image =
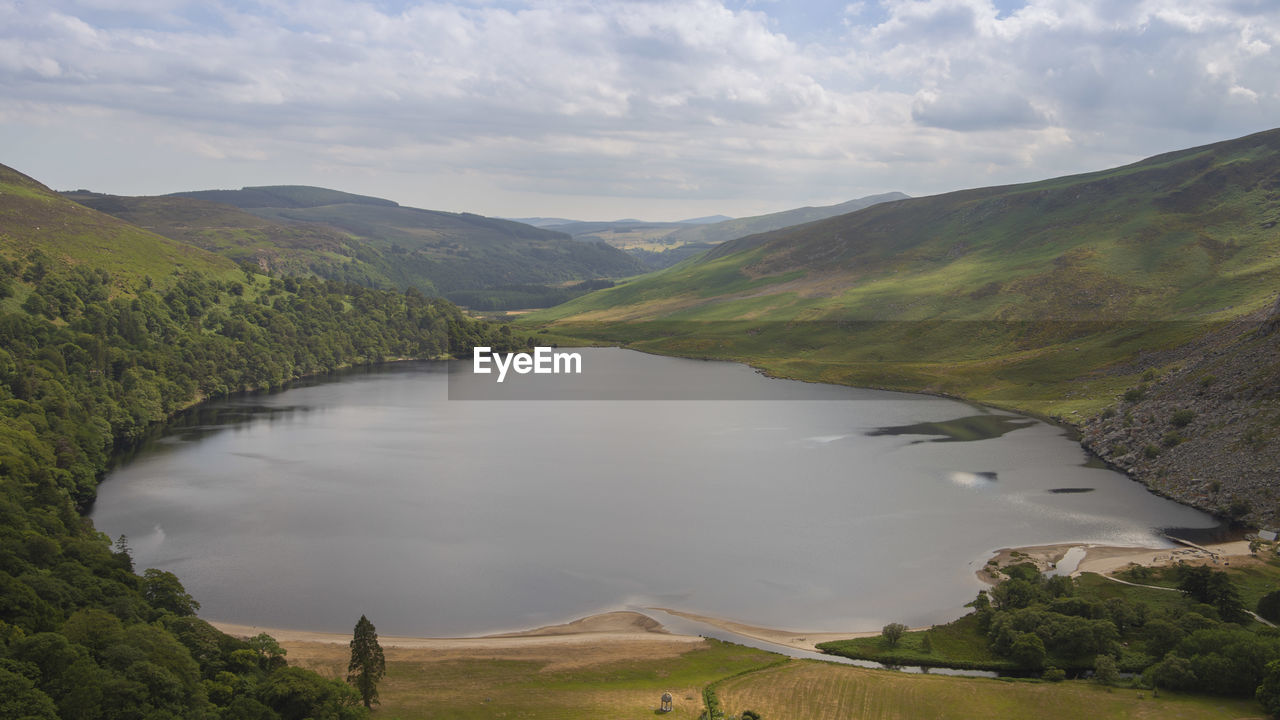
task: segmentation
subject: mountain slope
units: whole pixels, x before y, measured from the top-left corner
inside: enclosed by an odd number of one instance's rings
[[[323,225],[278,222],[262,218],[227,204],[180,196],[128,197],[78,191],[62,194],[67,198],[166,237],[222,255],[239,263],[248,263],[264,270],[289,275],[315,274],[326,278],[354,282],[368,286],[394,286],[373,252],[347,234]]]
[[[562,299],[556,287],[577,281],[629,276],[645,271],[645,266],[620,251],[595,242],[575,242],[565,235],[514,222],[465,213],[451,213],[404,207],[388,200],[305,186],[270,186],[228,190],[184,192],[158,198],[119,198],[88,193],[71,194],[83,202],[162,233],[234,258],[293,274],[313,274],[375,286],[419,289],[467,302],[510,299],[520,306],[541,290]]]
[[[1280,130],[1162,156],[1114,170],[1020,185],[977,189],[883,204],[843,216],[725,242],[698,260],[578,300],[543,317],[588,319],[737,318],[908,321],[927,319],[1019,320],[1157,320],[1227,318],[1261,306],[1273,291],[1280,264],[1275,226],[1280,217]]]
[[[107,271],[117,278],[117,284],[134,286],[133,280],[148,276],[158,281],[177,270],[197,270],[224,276],[237,270],[231,261],[195,247],[160,236],[66,199],[35,180],[11,168],[0,165],[0,252],[10,260],[25,259],[34,252],[42,253],[56,263],[89,266]]]
[[[1203,422],[1252,428],[1249,441],[1202,432],[1172,446],[1118,443],[1114,458],[1140,478],[1191,475],[1249,499],[1254,519],[1275,517],[1280,508],[1256,494],[1257,481],[1222,459],[1230,452],[1252,453],[1245,464],[1273,481],[1280,469],[1264,448],[1277,439],[1276,386],[1257,379],[1275,376],[1277,355],[1252,349],[1265,341],[1254,333],[1280,288],[1280,129],[1225,142],[1157,156],[1126,167],[1020,185],[976,189],[873,206],[851,214],[726,242],[701,257],[527,317],[521,322],[569,338],[621,343],[656,352],[745,360],[775,373],[809,380],[951,394],[1078,422],[1111,408],[1138,438],[1138,425],[1168,423],[1165,410],[1139,413],[1118,397],[1154,378],[1167,378],[1169,398],[1182,398]],[[1198,350],[1209,338],[1225,355],[1255,357],[1250,368],[1222,369],[1223,387],[1197,394],[1196,382],[1215,371],[1183,372],[1213,361]],[[1170,480],[1170,494],[1221,511],[1221,504],[1199,498]],[[1248,407],[1233,406],[1229,398],[1250,397]]]

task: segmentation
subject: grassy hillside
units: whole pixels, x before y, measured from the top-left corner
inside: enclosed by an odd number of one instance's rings
[[[269,234],[278,263],[282,255],[318,274],[345,273],[342,277],[364,274],[370,283],[400,287],[415,287],[486,309],[523,306],[519,303],[534,300],[522,286],[537,285],[553,287],[585,280],[631,276],[646,270],[642,264],[619,250],[597,242],[576,242],[567,235],[515,222],[465,213],[452,213],[404,207],[390,201],[306,186],[273,186],[179,193],[165,198],[136,199],[130,217],[136,222],[186,234],[197,233],[202,242],[230,243],[236,247],[222,251],[234,255]],[[180,204],[177,199],[222,203],[244,211],[234,218],[229,211],[211,216],[207,204]]]
[[[125,197],[78,191],[64,194],[67,198],[160,235],[219,254],[238,263],[247,263],[263,270],[288,275],[314,275],[377,287],[391,287],[395,285],[387,275],[388,260],[348,234],[324,225],[280,222],[256,216],[233,206],[207,200],[176,196],[150,197]],[[428,292],[435,288],[424,279],[412,285]],[[209,191],[211,196],[223,191]]]
[[[984,188],[877,205],[852,214],[727,242],[699,258],[532,315],[522,321],[552,337],[625,344],[648,351],[749,361],[774,373],[809,380],[943,393],[1076,421],[1097,415],[1127,391],[1155,377],[1184,378],[1169,391],[1186,398],[1195,379],[1180,370],[1203,359],[1205,337],[1218,337],[1212,347],[1244,349],[1266,341],[1256,333],[1280,286],[1280,130],[1226,142],[1162,155],[1122,168],[1013,186]],[[1257,351],[1262,367],[1230,371],[1217,399],[1202,392],[1201,420],[1227,423],[1222,398],[1239,397],[1234,382],[1251,398],[1235,421],[1259,417],[1251,452],[1261,452],[1278,433],[1273,408],[1275,355]],[[1178,464],[1166,466],[1137,448],[1152,477],[1179,473],[1237,483],[1237,476],[1215,478],[1225,448],[1192,436]],[[1280,505],[1258,496],[1252,510],[1255,519],[1276,517]],[[1173,483],[1168,493],[1217,510],[1219,503],[1197,500]],[[1273,478],[1277,468],[1268,461],[1240,463]]]
[[[132,285],[146,276],[158,281],[177,270],[194,270],[224,276],[238,272],[231,261],[195,247],[160,236],[68,200],[31,178],[0,164],[0,255],[10,260],[26,260],[36,252],[46,257],[46,264],[69,264],[104,270],[113,276],[117,286]]]
[[[173,193],[167,197],[183,197],[230,205],[241,208],[301,208],[340,204],[363,204],[384,207],[397,207],[398,203],[390,200],[310,186],[289,186],[276,186],[245,187],[239,190],[214,190]]]

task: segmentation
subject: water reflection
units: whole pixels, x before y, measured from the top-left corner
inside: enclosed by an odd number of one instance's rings
[[[982,414],[938,422],[925,422],[903,425],[882,427],[866,432],[867,437],[911,435],[936,436],[930,440],[917,440],[913,442],[964,442],[986,440],[1000,437],[1015,430],[1034,426],[1038,421],[1016,416],[989,414]]]

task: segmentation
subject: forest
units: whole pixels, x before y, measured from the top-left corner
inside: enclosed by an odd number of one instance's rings
[[[22,257],[0,257],[0,718],[105,718],[127,720],[359,718],[367,713],[353,687],[289,665],[280,647],[267,635],[245,641],[221,633],[194,615],[200,606],[171,572],[135,572],[126,537],[114,540],[95,530],[84,515],[114,454],[137,442],[150,428],[202,400],[236,392],[279,388],[295,379],[351,366],[404,358],[437,358],[468,353],[476,344],[511,350],[518,344],[509,329],[473,320],[447,301],[425,297],[416,290],[384,291],[318,278],[270,277],[246,266],[239,277],[179,269],[164,278],[126,278],[80,264],[61,262],[37,250]]]

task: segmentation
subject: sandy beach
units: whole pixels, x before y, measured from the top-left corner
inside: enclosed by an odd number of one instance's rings
[[[829,641],[880,635],[881,630],[850,632],[811,632],[766,628],[724,619],[666,608],[656,607],[652,609],[680,617],[700,622],[740,635],[800,650],[817,651],[816,644]]]
[[[468,638],[427,638],[379,635],[379,639],[388,659],[422,662],[496,658],[545,662],[548,670],[573,668],[624,659],[649,659],[678,656],[704,642],[701,637],[668,633],[653,619],[639,613],[620,611],[590,616],[568,623],[515,633]],[[331,662],[337,653],[344,653],[351,640],[351,634],[282,629],[211,621],[216,628],[236,637],[250,637],[264,632],[272,636],[287,650],[290,663],[308,667]]]
[[[617,611],[589,616],[566,623],[521,631],[474,637],[448,638],[428,638],[379,635],[379,642],[384,648],[428,652],[436,659],[470,656],[551,656],[571,648],[574,654],[591,653],[593,663],[606,656],[627,657],[648,657],[682,653],[702,642],[701,636],[671,633],[658,621],[641,612]],[[794,649],[818,652],[816,645],[821,642],[879,635],[881,630],[845,632],[811,632],[759,627],[735,621],[655,606],[659,611],[705,624],[743,636]],[[291,659],[311,655],[307,646],[346,645],[352,640],[350,634],[284,629],[211,621],[220,630],[236,637],[249,637],[266,632],[287,648]]]
[[[1043,571],[1054,570],[1072,548],[1081,548],[1085,555],[1069,574],[1073,576],[1088,572],[1109,575],[1133,564],[1151,567],[1169,565],[1181,562],[1189,564],[1229,565],[1255,561],[1249,551],[1249,541],[1242,540],[1194,547],[1181,545],[1170,548],[1126,547],[1072,543],[1016,548],[1007,548],[996,551],[991,559],[998,568],[1022,562],[1033,562]],[[992,565],[989,563],[976,573],[983,582],[993,584],[1001,578],[991,572]]]

